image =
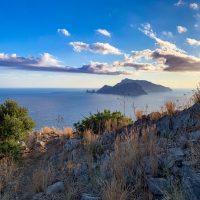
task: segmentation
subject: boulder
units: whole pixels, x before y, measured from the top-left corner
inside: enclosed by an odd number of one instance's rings
[[[156,122],[156,126],[158,133],[161,137],[168,137],[172,136],[178,132],[181,133],[185,133],[189,131],[193,130],[197,127],[200,127],[199,112],[200,114],[200,104],[198,103],[187,109],[178,112],[173,116],[165,116],[160,119]]]
[[[58,182],[57,182],[52,185],[48,186],[46,193],[48,195],[54,194],[57,193],[63,192],[65,188],[64,185],[65,184],[61,181],[60,181]]]

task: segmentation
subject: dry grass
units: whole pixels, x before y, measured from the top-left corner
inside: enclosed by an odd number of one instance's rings
[[[200,140],[198,140],[195,144],[191,144],[191,157],[192,163],[194,167],[200,170],[200,150],[199,152],[200,148]]]
[[[134,113],[136,118],[138,119],[142,119],[143,114],[144,116],[144,111],[142,110],[136,110]]]
[[[66,136],[67,139],[69,139],[73,138],[73,129],[69,127],[67,127],[63,129],[63,135]]]
[[[176,112],[176,107],[175,103],[174,103],[171,101],[167,101],[165,104],[165,109],[168,115],[173,116]]]
[[[149,114],[150,120],[155,121],[159,120],[162,116],[163,115],[159,112],[153,112]]]
[[[36,169],[33,173],[32,178],[32,182],[34,190],[36,193],[45,191],[48,185],[49,185],[53,182],[55,175],[53,168],[54,167],[50,165],[52,164],[47,164],[47,166],[46,167],[44,163],[40,168]]]
[[[200,82],[197,86],[196,90],[194,90],[194,93],[192,99],[193,103],[200,103]]]
[[[6,157],[0,160],[0,193],[3,192],[6,187],[13,181],[15,172],[16,172],[17,168],[15,163],[13,159],[8,157]]]
[[[150,132],[144,131],[140,138],[138,134],[134,134],[123,141],[117,138],[115,145],[115,151],[112,157],[111,163],[110,167],[112,172],[112,179],[111,183],[107,185],[103,193],[104,195],[104,199],[119,199],[120,194],[122,195],[121,199],[127,199],[127,195],[136,198],[143,195],[144,199],[151,199],[148,192],[147,187],[147,181],[146,183],[147,178],[145,175],[145,166],[150,165],[152,175],[156,175],[158,170],[158,165],[156,156],[158,152],[156,142],[157,142],[155,134]],[[144,160],[147,156],[151,159],[146,161]],[[118,198],[115,197],[117,193],[119,196]],[[121,191],[118,193],[115,191]],[[134,188],[132,187],[129,186],[134,186]]]
[[[105,189],[103,190],[103,194],[102,199],[105,200],[127,200],[130,196],[133,191],[131,191],[131,189],[126,187],[126,186],[123,182],[119,180],[114,179],[110,182],[112,183],[106,183]]]
[[[99,136],[98,135],[93,133],[91,130],[87,130],[83,132],[84,144],[90,144],[94,142],[98,139]]]

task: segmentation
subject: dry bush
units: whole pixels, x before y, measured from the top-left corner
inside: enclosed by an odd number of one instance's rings
[[[96,141],[98,137],[98,135],[94,134],[91,130],[87,130],[83,132],[84,143],[86,144],[90,144]]]
[[[127,200],[130,196],[132,191],[130,190],[132,189],[127,188],[125,184],[119,180],[114,179],[110,182],[112,183],[106,183],[105,189],[103,191],[102,199],[105,200]]]
[[[69,139],[73,138],[73,129],[69,127],[65,127],[67,128],[64,128],[63,133],[63,135],[67,137],[67,139]]]
[[[144,116],[144,111],[142,110],[136,110],[134,113],[137,119],[142,119],[143,114]]]
[[[200,169],[200,150],[199,152],[200,148],[200,140],[198,140],[197,143],[193,144],[191,144],[191,157],[192,163],[195,168]]]
[[[0,160],[0,193],[4,191],[4,190],[15,178],[15,176],[14,175],[17,170],[17,167],[13,159],[8,157],[6,157]]]
[[[153,112],[149,114],[150,120],[154,121],[158,121],[162,116],[163,115],[159,112]]]
[[[47,127],[43,127],[41,130],[42,133],[45,134],[53,133],[54,130],[52,128],[45,126]]]
[[[167,101],[165,104],[165,109],[168,115],[173,116],[176,112],[176,107],[175,103],[174,103],[171,101]]]
[[[47,186],[51,184],[53,182],[55,175],[53,168],[54,167],[50,164],[45,165],[45,164],[42,164],[40,168],[36,169],[33,173],[32,178],[32,182],[34,191],[38,193],[39,192],[44,192],[46,190]],[[43,162],[45,163],[45,161]]]
[[[131,194],[135,198],[142,194],[144,195],[146,199],[150,199],[147,188],[147,181],[146,183],[147,178],[145,175],[145,169],[146,165],[149,165],[151,170],[152,175],[156,175],[158,170],[157,157],[156,159],[157,152],[157,148],[156,137],[153,131],[152,133],[144,131],[140,137],[139,134],[132,134],[132,136],[128,137],[124,140],[117,139],[115,143],[115,151],[112,157],[111,164],[110,166],[114,183],[117,184],[122,185],[126,185],[125,191],[131,191],[126,188],[134,185],[134,191],[132,187]],[[112,191],[113,186],[111,185],[105,190],[107,194]],[[148,156],[149,160],[145,160]],[[115,179],[117,182],[115,183]]]
[[[83,187],[79,182],[74,180],[66,179],[65,182],[66,187],[65,194],[65,199],[68,200],[79,200],[80,198],[80,193],[81,195],[83,188],[81,187]]]
[[[194,90],[194,93],[192,98],[194,105],[196,103],[200,103],[200,82],[197,86],[196,90]]]

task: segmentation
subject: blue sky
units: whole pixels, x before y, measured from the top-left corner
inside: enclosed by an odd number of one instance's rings
[[[194,87],[198,82],[200,67],[200,1],[162,0],[87,0],[83,1],[79,0],[9,0],[5,1],[1,0],[0,13],[0,87],[95,87],[99,87],[105,84],[113,84],[126,77],[134,79],[144,79],[169,86],[174,87],[190,88]]]

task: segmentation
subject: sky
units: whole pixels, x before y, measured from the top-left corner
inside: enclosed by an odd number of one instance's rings
[[[200,77],[200,1],[178,0],[83,0],[0,0],[0,88],[36,87],[43,88],[98,88],[105,84],[112,85],[125,78],[146,80],[174,88],[195,88],[199,81]]]

